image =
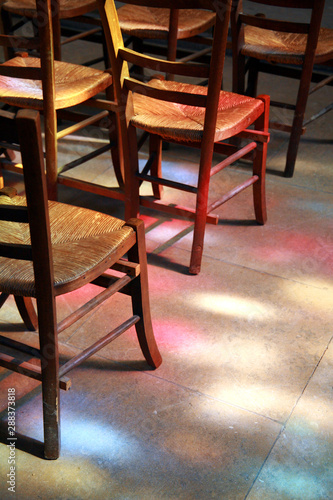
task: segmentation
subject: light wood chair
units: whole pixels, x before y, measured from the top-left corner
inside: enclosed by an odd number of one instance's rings
[[[17,196],[9,189],[0,189],[0,305],[2,306],[10,294],[21,298],[26,307],[27,326],[32,329],[35,323],[38,328],[39,348],[37,349],[9,337],[3,331],[0,337],[0,366],[41,381],[42,385],[44,432],[44,458],[57,459],[60,451],[59,388],[66,390],[72,385],[66,374],[96,352],[134,325],[142,352],[149,366],[156,369],[162,361],[156,344],[151,323],[148,289],[144,226],[143,222],[136,219],[125,222],[110,216],[90,210],[47,200],[39,114],[33,110],[19,110],[16,120],[23,161],[26,197]],[[64,364],[59,366],[58,334],[67,328],[117,292],[130,296],[133,314],[105,335]],[[101,287],[102,291],[66,318],[57,323],[56,297],[81,288],[89,283]],[[11,142],[16,141],[15,121],[11,113],[0,111],[0,122],[3,138]],[[32,296],[36,299],[38,315],[36,319],[31,305]]]
[[[161,52],[162,47],[155,47],[151,44],[146,47],[143,42],[145,40],[152,41],[167,40],[166,53],[166,58],[171,61],[175,61],[177,56],[177,45],[179,40],[184,40],[198,44],[206,47],[199,50],[196,45],[196,50],[190,50],[181,57],[183,61],[188,61],[202,58],[211,51],[211,38],[202,34],[214,26],[215,22],[215,13],[210,11],[190,9],[158,9],[151,6],[130,5],[126,4],[118,8],[118,17],[120,26],[123,34],[129,36],[135,50],[143,52]],[[172,75],[167,75],[170,80]]]
[[[53,7],[58,0],[36,0],[35,5],[37,12],[38,37],[21,37],[13,35],[0,35],[0,45],[16,47],[24,51],[28,49],[37,49],[41,58],[28,56],[26,52],[17,53],[15,57],[0,65],[0,102],[10,107],[35,109],[42,112],[44,117],[46,164],[49,197],[55,200],[57,196],[57,182],[81,189],[100,193],[123,200],[124,194],[118,190],[109,189],[102,186],[100,190],[95,186],[63,174],[72,168],[108,150],[111,152],[119,185],[123,184],[123,175],[120,150],[121,146],[117,142],[117,124],[109,103],[113,100],[112,77],[109,72],[55,60],[53,48],[53,26],[58,24],[57,17],[52,15],[51,4]],[[102,122],[109,130],[110,142],[66,165],[58,165],[57,156],[57,144],[59,139],[76,132],[89,125],[97,125]],[[58,118],[62,118],[65,125],[68,120],[74,124],[58,130],[57,126]],[[15,168],[10,164],[7,168]]]
[[[62,60],[61,50],[63,45],[81,39],[94,40],[93,37],[100,33],[101,29],[100,24],[91,14],[96,10],[96,4],[94,0],[52,0],[53,4],[53,14],[57,13],[56,18],[60,20],[55,30],[54,28],[54,51],[56,60]],[[36,0],[2,0],[2,16],[3,26],[5,34],[14,34],[16,30],[25,26],[28,21],[35,21],[37,17]],[[65,32],[71,33],[61,41],[61,35]],[[61,22],[69,24],[67,27],[65,25],[61,30]],[[13,51],[10,51],[7,58],[13,57]],[[86,28],[82,30],[82,25]],[[76,23],[76,29],[73,28]]]
[[[97,0],[110,56],[114,85],[115,98],[119,106],[118,112],[124,152],[124,162],[130,165],[132,173],[127,179],[126,214],[132,216],[139,212],[139,204],[149,208],[166,211],[170,214],[178,214],[194,219],[194,234],[189,272],[195,274],[200,272],[206,222],[217,223],[219,217],[211,212],[248,186],[253,185],[254,205],[257,223],[264,224],[266,220],[265,191],[265,174],[268,134],[268,118],[269,98],[265,96],[255,99],[221,91],[221,86],[231,5],[231,1],[225,0],[217,4],[209,0],[193,0],[190,7],[214,11],[218,6],[210,66],[194,63],[171,62],[146,56],[124,47],[115,5],[112,0]],[[162,141],[176,142],[201,149],[197,186],[193,186],[162,178],[161,167]],[[242,157],[253,161],[253,176],[208,206],[210,177]],[[195,194],[195,209],[187,209],[166,205],[155,199],[139,197],[139,186],[142,181],[152,182],[155,198],[161,197],[161,186],[167,186]],[[129,76],[128,62],[160,73],[163,72],[187,77],[208,78],[208,87],[155,78],[147,83],[143,83]],[[139,173],[136,135],[136,128],[150,133],[151,155],[145,167]],[[187,8],[189,3],[184,0],[177,1],[169,0],[132,0],[128,3],[167,8]],[[226,141],[236,136],[246,138],[247,143],[240,150]],[[227,156],[219,165],[212,166],[213,150]],[[248,129],[251,124],[255,129]]]
[[[257,93],[258,73],[263,72],[299,79],[299,86],[297,96],[293,97],[287,102],[271,101],[271,105],[284,109],[294,111],[292,125],[278,122],[270,122],[270,128],[284,131],[290,133],[284,176],[288,177],[293,176],[301,134],[305,133],[305,127],[315,119],[332,109],[332,103],[304,123],[304,117],[307,103],[308,95],[328,84],[333,85],[332,70],[325,72],[324,65],[332,67],[333,59],[333,29],[321,28],[321,21],[325,0],[291,0],[287,2],[283,0],[248,0],[259,11],[267,6],[272,9],[266,11],[262,14],[250,14],[244,9],[242,0],[234,0],[234,6],[231,17],[233,54],[233,91],[253,96]],[[286,82],[285,91],[286,96],[291,97]],[[248,73],[248,84],[245,90],[245,81],[246,73]],[[310,90],[311,80],[317,83]],[[315,65],[321,65],[317,71],[313,71]],[[306,21],[303,14],[308,14]]]

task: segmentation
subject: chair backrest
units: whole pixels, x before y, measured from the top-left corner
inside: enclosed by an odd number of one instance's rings
[[[55,91],[54,80],[54,54],[53,33],[56,26],[60,27],[59,16],[59,0],[36,0],[36,9],[37,15],[35,21],[38,31],[37,36],[21,36],[0,34],[0,45],[6,47],[12,47],[20,54],[26,55],[29,50],[37,50],[41,63],[33,67],[26,65],[19,66],[10,64],[0,64],[0,78],[4,77],[15,78],[30,80],[39,80],[42,82],[44,106],[54,110]],[[6,102],[6,96],[0,96],[1,101]]]
[[[17,119],[13,114],[0,110],[0,124],[2,141],[20,143],[25,184],[26,204],[12,203],[10,198],[5,195],[0,195],[0,222],[1,226],[0,237],[0,256],[18,260],[32,261],[35,277],[36,296],[49,296],[52,300],[53,288],[53,265],[46,183],[41,135],[40,117],[38,111],[28,110],[20,110],[17,114]],[[29,225],[31,244],[12,243],[15,223]],[[1,223],[8,220],[11,224]]]
[[[325,0],[247,0],[251,4],[257,4],[258,9],[263,5],[271,8],[272,14],[266,14],[262,15],[258,12],[254,14],[243,13],[243,0],[233,0],[233,7],[231,17],[231,24],[233,35],[233,42],[239,45],[233,49],[239,51],[244,42],[242,25],[250,25],[262,29],[286,33],[303,34],[307,35],[307,43],[304,55],[300,59],[300,63],[304,63],[311,66],[313,63],[318,39]],[[310,14],[304,17],[303,11],[308,10]],[[301,13],[297,16],[297,9]],[[240,33],[239,38],[235,33]],[[296,8],[296,12],[291,10]]]
[[[123,40],[118,20],[116,7],[113,0],[97,0],[108,48],[111,64],[115,97],[118,102],[126,107],[123,112],[130,117],[132,113],[131,102],[131,92],[137,92],[156,99],[178,103],[190,106],[206,107],[204,134],[203,141],[210,140],[215,132],[218,100],[221,88],[229,22],[231,6],[231,0],[221,0],[217,2],[213,0],[192,0],[190,9],[204,9],[216,12],[216,22],[210,67],[200,64],[176,62],[172,62],[140,54],[124,46]],[[192,94],[185,91],[181,92],[154,88],[129,76],[128,62],[160,74],[164,73],[188,77],[194,77],[208,79],[208,86],[207,95]],[[125,3],[159,8],[176,9],[189,9],[189,3],[185,0],[125,0]]]

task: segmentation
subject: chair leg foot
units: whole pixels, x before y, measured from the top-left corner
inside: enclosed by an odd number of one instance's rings
[[[199,266],[197,265],[190,265],[189,270],[189,274],[194,275],[198,275],[200,272],[201,268],[200,264]]]
[[[135,231],[137,235],[137,244],[132,247],[128,252],[128,256],[131,261],[140,263],[140,274],[131,284],[131,290],[133,314],[138,315],[141,319],[135,326],[138,339],[142,352],[149,366],[155,369],[159,367],[162,362],[162,358],[156,342],[152,325],[150,310],[148,287],[148,278],[145,239],[145,230],[143,221],[136,219],[127,220],[127,225],[131,226]]]
[[[43,387],[43,408],[44,430],[44,458],[50,460],[54,460],[58,458],[60,454],[60,432],[59,409],[59,388],[51,386],[52,387]],[[56,380],[55,385],[58,385]]]
[[[289,164],[287,163],[285,167],[285,169],[283,175],[286,178],[292,178],[294,173],[295,165],[296,164]]]
[[[202,258],[203,250],[203,245],[201,245],[193,244],[189,269],[189,273],[193,275],[196,275],[200,273],[201,267]],[[202,236],[202,241],[203,239],[203,234]]]

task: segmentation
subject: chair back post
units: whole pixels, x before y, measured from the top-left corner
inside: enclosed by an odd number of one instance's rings
[[[59,457],[60,441],[59,408],[59,359],[54,281],[52,249],[50,231],[50,225],[45,174],[41,138],[40,114],[33,110],[19,110],[17,117],[17,126],[24,169],[24,176],[26,191],[33,262],[38,316],[39,336],[41,359],[44,422],[44,454],[46,458],[55,458]]]
[[[122,98],[124,77],[125,78],[129,76],[129,70],[127,62],[122,60],[119,56],[119,50],[124,48],[123,36],[120,29],[116,7],[113,0],[97,0],[96,2],[98,6],[100,15],[104,29],[104,34],[111,65],[113,77],[114,98],[118,103],[119,106],[124,99],[125,103],[128,98]]]
[[[170,9],[169,18],[168,42],[168,46],[167,59],[171,61],[176,61],[177,41],[178,26],[179,18],[179,9]]]
[[[51,198],[55,198],[56,196],[53,190],[57,182],[57,173],[56,169],[48,169],[48,161],[52,159],[51,163],[57,165],[57,149],[56,145],[57,139],[57,124],[55,100],[55,80],[53,26],[59,24],[59,0],[36,0],[37,18],[37,23],[40,40],[40,52],[42,75],[43,101],[44,110],[45,129],[48,128],[48,134],[45,134],[46,167],[48,171],[47,181],[49,182],[48,191]]]
[[[53,265],[49,215],[48,207],[46,182],[44,170],[44,163],[41,139],[41,126],[39,113],[33,110],[20,110],[17,115],[17,127],[22,158],[26,196],[28,209],[30,233],[32,248],[33,260],[35,276],[37,275],[36,284],[37,294],[42,296],[50,293],[49,290],[53,288]],[[42,275],[44,279],[37,279],[41,277]]]
[[[118,108],[117,112],[118,140],[118,147],[122,152],[124,168],[125,190],[125,217],[129,218],[128,208],[131,204],[130,200],[132,196],[132,183],[134,180],[129,167],[131,164],[131,155],[136,153],[129,147],[127,130],[130,118],[134,113],[132,94],[124,84],[124,79],[130,77],[128,63],[120,56],[119,51],[124,48],[124,44],[118,18],[117,10],[113,0],[98,0],[96,1],[104,30],[104,36],[112,71],[113,83],[113,95]]]
[[[204,130],[202,142],[202,149],[205,148],[206,143],[212,144],[214,139],[220,92],[222,85],[223,73],[227,43],[228,26],[229,25],[232,0],[223,0],[218,3],[218,7],[216,10],[216,25],[215,25],[210,67],[207,97],[207,103],[205,117]]]
[[[61,61],[61,35],[60,12],[60,0],[51,0],[52,27],[53,38],[54,58],[56,60]]]
[[[21,198],[8,207],[14,212],[22,213],[23,217],[16,221],[13,217],[7,220],[29,224],[30,234],[30,244],[10,243],[11,251],[8,258],[29,261],[22,276],[31,276],[33,280],[28,279],[27,286],[31,288],[29,293],[25,289],[23,296],[19,293],[17,304],[24,321],[26,313],[31,318],[24,300],[34,296],[37,303],[39,339],[40,370],[32,369],[28,366],[22,369],[22,373],[42,381],[44,424],[44,457],[53,459],[59,456],[60,439],[59,416],[59,361],[53,264],[47,194],[41,138],[41,130],[39,112],[32,110],[25,109],[19,111],[15,121],[13,116],[1,114],[1,123],[10,122],[4,135],[10,140],[10,133],[13,132],[12,141],[20,143],[24,174],[26,197],[26,202]],[[16,121],[17,135],[12,128]],[[6,366],[13,370],[11,363],[0,366]],[[16,270],[20,277],[20,265]],[[30,270],[32,264],[33,270],[33,277]],[[10,291],[15,294],[15,288]],[[3,243],[2,250],[7,244]],[[7,256],[2,251],[2,256]],[[23,283],[25,278],[21,277]],[[14,271],[14,280],[16,275]]]

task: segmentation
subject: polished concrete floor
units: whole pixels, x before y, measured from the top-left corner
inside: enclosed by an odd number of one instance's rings
[[[197,277],[187,274],[193,226],[188,221],[169,218],[157,212],[142,211],[146,226],[151,307],[155,334],[164,362],[155,372],[145,365],[133,330],[119,338],[72,373],[72,390],[61,393],[62,451],[58,461],[45,461],[40,457],[42,436],[41,392],[38,384],[12,373],[1,370],[1,419],[6,422],[7,388],[16,389],[16,494],[8,490],[10,450],[3,438],[0,448],[0,498],[44,499],[203,500],[212,498],[226,500],[306,500],[333,499],[333,413],[332,409],[333,365],[332,327],[333,321],[333,238],[332,217],[333,195],[332,112],[309,126],[300,146],[295,175],[290,179],[282,178],[287,142],[285,134],[273,132],[267,163],[267,193],[268,221],[264,227],[254,224],[251,191],[246,191],[216,211],[221,218],[217,226],[207,225],[202,271]],[[104,304],[93,314],[59,336],[64,357],[83,348],[111,327],[130,306],[124,296]],[[164,152],[165,168],[189,179],[195,175],[197,153],[173,146]],[[99,209],[123,217],[122,204],[61,187],[60,200]],[[9,300],[1,310],[0,326],[14,336],[36,343],[36,334],[24,332],[13,302]],[[78,175],[108,183],[114,182],[107,153],[103,158],[79,169]],[[212,199],[226,187],[247,174],[247,165],[238,164],[212,180]],[[63,316],[91,292],[87,290],[59,300],[59,318]],[[60,159],[86,147],[84,142],[73,140],[60,144]],[[323,89],[308,105],[308,115],[320,104],[329,104],[333,90]],[[261,91],[286,93],[282,85],[263,79]],[[20,178],[6,173],[6,181],[22,189]],[[185,203],[166,188],[165,199]],[[293,82],[288,82],[288,90],[293,91]]]

